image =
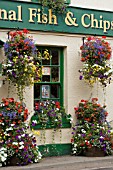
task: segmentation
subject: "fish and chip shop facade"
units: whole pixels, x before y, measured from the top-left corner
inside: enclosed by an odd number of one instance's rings
[[[113,12],[107,12],[109,11],[82,8],[71,6],[71,2],[67,0],[67,3],[70,3],[65,14],[61,15],[52,12],[52,10],[45,8],[42,14],[41,12],[42,7],[41,4],[36,2],[36,0],[33,2],[0,0],[0,4],[0,63],[5,58],[4,51],[2,47],[4,43],[8,38],[8,32],[17,29],[21,30],[25,28],[29,30],[30,34],[33,38],[37,47],[41,52],[45,49],[48,49],[52,57],[50,60],[41,62],[41,66],[43,66],[43,74],[40,82],[35,82],[34,87],[26,87],[26,91],[24,96],[26,105],[30,112],[32,117],[33,112],[34,102],[36,101],[48,99],[54,100],[58,100],[65,109],[67,114],[71,114],[74,121],[75,119],[74,107],[77,106],[81,99],[90,99],[91,89],[84,81],[79,81],[79,74],[78,70],[82,68],[82,64],[80,60],[80,47],[83,43],[84,39],[89,35],[100,36],[106,36],[106,40],[110,43],[112,50],[113,48]],[[62,136],[62,140],[59,132],[56,132],[55,137],[55,144],[57,144],[57,147],[61,146],[61,150],[62,154],[67,154],[70,152],[71,144],[71,129],[68,125],[61,129]],[[113,112],[112,114],[113,106],[113,82],[106,89],[106,100],[107,110],[109,114],[108,117],[108,121],[112,123],[113,117]],[[103,91],[102,86],[97,88],[96,84],[92,90],[93,97],[98,97],[101,104],[103,104],[104,100]],[[0,88],[0,100],[8,96],[8,83],[6,82]],[[51,129],[46,129],[46,143],[51,145],[52,141],[51,134]],[[11,87],[9,97],[14,97],[12,98],[18,99],[14,88],[15,87]],[[37,141],[39,145],[44,145],[43,141],[41,141],[39,136],[37,136]],[[109,64],[113,64],[113,59],[112,57]]]

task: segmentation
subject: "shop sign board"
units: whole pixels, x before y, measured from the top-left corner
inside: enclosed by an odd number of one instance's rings
[[[13,29],[19,28],[20,29],[26,28],[29,30],[41,31],[58,32],[63,33],[80,34],[103,35],[109,36],[113,36],[113,12],[99,10],[89,9],[74,7],[69,6],[67,9],[66,13],[62,15],[54,13],[52,10],[53,9],[45,8],[42,13],[42,8],[41,4],[37,3],[29,2],[16,1],[0,0],[0,28]]]

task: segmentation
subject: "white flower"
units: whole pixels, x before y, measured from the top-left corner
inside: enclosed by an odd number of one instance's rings
[[[75,149],[77,146],[77,144],[74,144]]]
[[[6,159],[6,157],[2,156],[1,159],[1,160],[3,163]]]
[[[105,137],[101,136],[100,135],[100,139],[103,139]]]
[[[37,120],[33,120],[32,122],[37,124]]]
[[[18,143],[21,145],[23,145],[25,143],[22,141]]]
[[[14,126],[16,124],[11,124],[11,126]]]
[[[14,129],[11,127],[7,128],[6,131],[9,131]]]
[[[57,108],[55,109],[59,111],[59,108]]]
[[[25,134],[20,135],[23,137],[25,137]]]
[[[86,132],[83,128],[81,131],[82,133],[86,133]]]
[[[24,145],[22,145],[18,148],[21,149],[25,148],[24,147]]]
[[[30,133],[29,136],[30,137],[33,135]]]
[[[18,142],[12,142],[13,145],[18,145]]]

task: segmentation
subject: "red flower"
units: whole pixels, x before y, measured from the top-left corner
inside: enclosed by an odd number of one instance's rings
[[[22,32],[26,34],[30,32],[25,28],[23,30],[24,31]]]
[[[74,141],[73,137],[71,140],[71,143],[75,142]]]

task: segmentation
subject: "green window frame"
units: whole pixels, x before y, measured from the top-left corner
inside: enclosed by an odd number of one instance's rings
[[[30,0],[33,2],[39,3],[41,1],[39,0]],[[66,4],[70,4],[70,1],[72,0],[66,0],[65,4],[66,2]]]
[[[48,50],[51,56],[52,56],[50,60],[41,60],[38,65],[42,67],[42,74],[41,81],[39,82],[35,82],[34,85],[34,103],[40,101],[46,100],[50,100],[59,101],[62,107],[63,105],[63,92],[64,70],[64,61],[63,52],[63,48],[59,47],[37,47],[39,51],[43,54],[43,52],[46,48]]]

